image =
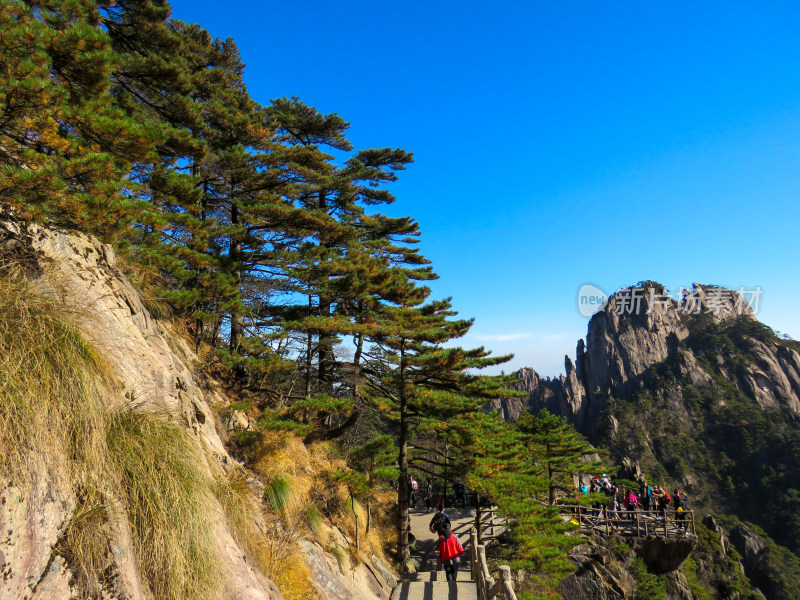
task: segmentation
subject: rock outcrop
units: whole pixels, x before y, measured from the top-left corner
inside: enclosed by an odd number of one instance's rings
[[[198,379],[190,368],[195,357],[185,341],[166,324],[154,320],[135,289],[118,269],[113,249],[91,237],[49,230],[42,226],[5,221],[0,224],[0,262],[20,264],[40,293],[58,299],[80,328],[84,338],[101,354],[122,387],[119,397],[108,401],[127,402],[154,409],[194,432],[203,447],[208,448],[208,459],[223,464],[232,463],[218,432],[213,407],[222,400],[209,383]],[[0,518],[4,534],[0,542],[0,562],[5,576],[0,582],[0,597],[62,600],[78,593],[72,586],[73,576],[56,550],[75,507],[76,497],[57,472],[43,467],[29,494],[6,480],[3,491]],[[219,600],[281,600],[277,587],[249,563],[220,518],[213,534],[219,557],[222,582]],[[148,599],[138,579],[126,516],[120,513],[112,517],[115,598]]]
[[[647,386],[647,373],[660,365],[674,363],[687,384],[702,385],[712,383],[714,373],[730,378],[742,392],[752,397],[763,407],[785,406],[800,415],[800,354],[796,349],[780,347],[758,339],[752,339],[750,351],[757,359],[748,363],[746,371],[738,372],[723,357],[712,364],[713,369],[703,364],[704,351],[692,347],[693,327],[709,327],[736,319],[756,322],[748,301],[741,294],[723,288],[697,285],[680,302],[670,298],[662,285],[647,281],[639,286],[621,291],[609,298],[604,308],[590,319],[586,342],[578,340],[575,362],[565,356],[565,374],[555,379],[543,378],[532,369],[524,368],[517,372],[517,390],[528,392],[528,400],[513,399],[496,401],[492,406],[513,420],[523,409],[535,412],[544,409],[564,416],[580,431],[594,440],[598,439],[599,421],[610,401],[630,399]],[[615,426],[612,422],[602,424],[602,429]]]
[[[121,388],[116,398],[107,398],[110,403],[128,404],[156,411],[190,432],[204,450],[208,468],[227,469],[239,465],[225,448],[225,427],[214,408],[229,403],[215,388],[214,382],[201,377],[193,366],[198,360],[190,346],[168,321],[153,318],[136,290],[118,268],[113,249],[89,236],[52,230],[36,225],[19,223],[10,218],[0,222],[0,266],[12,266],[23,272],[39,293],[58,300],[74,318],[87,342],[101,355]],[[0,598],[38,600],[60,600],[83,597],[76,585],[76,578],[58,548],[78,502],[74,490],[50,461],[43,460],[33,483],[25,490],[0,473]],[[207,595],[208,600],[283,600],[277,586],[253,566],[224,523],[222,508],[218,506],[219,518],[215,520],[212,531],[221,579],[217,596]],[[307,562],[322,597],[327,597],[325,589],[342,589],[342,597],[369,600],[386,599],[395,583],[391,571],[376,558],[368,566],[358,565],[346,576],[331,568],[332,556],[313,542],[308,543]],[[102,576],[109,585],[103,591],[103,600],[155,600],[140,580],[127,516],[120,510],[109,516],[110,546],[113,568]]]
[[[306,540],[300,543],[307,563],[311,571],[313,585],[322,598],[333,600],[388,600],[392,590],[397,584],[397,580],[376,557],[369,562],[345,568],[335,557],[325,551],[318,543]]]
[[[586,542],[574,548],[570,558],[576,568],[575,572],[561,581],[559,588],[562,597],[572,600],[625,600],[642,596],[647,588],[654,594],[653,588],[657,586],[663,589],[664,595],[655,596],[669,600],[695,600],[686,577],[680,568],[695,546],[695,542],[689,539],[671,540],[656,538],[617,540],[612,547],[605,538],[589,537]]]

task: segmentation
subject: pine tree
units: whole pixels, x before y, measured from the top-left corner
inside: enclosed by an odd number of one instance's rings
[[[516,424],[524,442],[542,476],[547,482],[547,499],[549,506],[555,503],[557,492],[570,495],[575,487],[573,476],[580,473],[592,473],[604,467],[599,461],[589,459],[600,451],[596,449],[563,418],[552,414],[545,409],[534,416],[529,413],[521,415]]]
[[[509,519],[510,532],[515,542],[513,555],[509,557],[512,568],[525,569],[533,574],[532,585],[538,589],[537,598],[558,598],[557,582],[573,569],[568,560],[568,552],[577,542],[578,538],[566,534],[574,528],[563,520],[554,504],[558,490],[569,493],[574,490],[573,475],[594,470],[599,465],[587,458],[598,451],[562,419],[543,410],[537,417],[525,413],[514,424],[502,423],[495,414],[482,417],[482,426],[487,433],[476,438],[472,451],[478,458],[469,478],[471,486],[498,504],[499,508]],[[524,590],[518,593],[520,598],[534,597]]]
[[[364,332],[369,326],[368,314],[393,294],[393,281],[401,271],[394,268],[401,263],[412,269],[402,275],[403,283],[409,276],[428,277],[427,261],[414,250],[394,242],[412,239],[418,232],[417,225],[409,218],[392,219],[378,214],[367,215],[364,208],[394,201],[393,195],[379,186],[396,178],[396,171],[404,168],[412,156],[401,150],[371,149],[354,152],[339,166],[325,150],[353,152],[345,134],[348,124],[337,115],[323,115],[294,98],[275,100],[271,109],[285,161],[281,176],[292,183],[280,191],[301,214],[292,214],[289,221],[296,238],[286,242],[287,250],[281,257],[283,271],[288,274],[286,290],[306,296],[305,305],[293,304],[273,313],[281,320],[285,337],[298,333],[304,336],[303,358],[304,398],[315,398],[316,413],[307,415],[313,422],[315,431],[307,441],[340,435],[358,416],[355,406]],[[348,362],[336,356],[336,348],[344,336],[354,336],[356,343],[354,359]],[[325,410],[321,403],[326,396],[339,410]],[[339,400],[348,396],[354,402],[347,406]],[[295,404],[294,409],[308,408],[308,402]]]
[[[399,474],[397,468],[394,463],[397,455],[397,449],[391,436],[385,434],[377,437],[364,445],[351,449],[349,458],[353,469],[362,474],[370,491],[364,495],[367,511],[366,533],[369,534],[371,527],[371,505],[373,497],[372,491],[379,482],[389,482],[398,478]]]
[[[483,347],[469,350],[441,346],[446,342],[464,335],[472,325],[472,320],[450,320],[456,313],[452,310],[449,299],[424,303],[413,294],[407,304],[385,308],[382,314],[383,321],[378,331],[370,336],[374,346],[369,350],[367,360],[369,371],[365,381],[371,400],[383,408],[388,417],[398,422],[398,465],[400,470],[398,497],[398,553],[402,561],[408,559],[408,492],[405,484],[409,468],[409,446],[413,428],[433,433],[447,430],[451,421],[479,411],[488,400],[506,395],[510,382],[505,376],[489,377],[473,374],[475,370],[509,361],[510,356],[491,357]],[[417,295],[421,289],[423,301],[430,292],[425,288],[416,288]]]
[[[118,61],[108,36],[99,25],[99,16],[95,4],[89,0],[26,2],[3,0],[0,4],[0,28],[4,32],[0,44],[0,103],[3,107],[3,117],[0,121],[0,195],[22,218],[42,220],[95,233],[107,238],[116,234],[130,223],[136,204],[129,196],[125,179],[132,162],[148,156],[152,150],[153,132],[130,118],[117,106],[112,95],[109,76]]]

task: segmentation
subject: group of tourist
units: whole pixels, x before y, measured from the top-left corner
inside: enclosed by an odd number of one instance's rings
[[[424,487],[420,490],[420,483],[410,474],[407,480],[407,487],[409,506],[415,508],[417,507],[419,496],[422,495],[428,512],[431,512],[435,508],[441,511],[445,505],[445,498],[442,494],[434,496],[434,489],[433,482],[430,478],[425,482]],[[453,507],[459,503],[465,508],[467,505],[467,487],[462,483],[458,482],[453,485]]]
[[[688,500],[686,492],[675,489],[672,495],[659,485],[652,486],[644,479],[639,480],[639,490],[626,487],[621,488],[611,481],[607,474],[600,476],[593,476],[587,483],[581,477],[575,492],[577,500],[578,495],[603,494],[608,498],[605,506],[618,516],[624,511],[631,513],[638,510],[649,511],[657,511],[662,519],[666,516],[667,511],[670,506],[674,507],[676,524],[680,528],[687,529],[686,514],[688,506]],[[604,505],[600,502],[595,502],[593,508],[600,509]]]

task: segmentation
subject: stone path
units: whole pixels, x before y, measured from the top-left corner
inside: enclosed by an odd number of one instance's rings
[[[436,550],[438,535],[429,532],[428,526],[435,512],[428,512],[424,507],[419,509],[410,508],[411,533],[416,537],[416,543],[410,554],[419,565],[418,573],[402,581],[392,594],[392,600],[477,600],[477,589],[470,577],[468,552],[464,557],[456,581],[447,582],[443,570],[438,570],[438,554]],[[474,523],[475,515],[474,509],[470,508],[463,509],[451,508],[446,511],[451,521],[452,530],[465,548],[469,538],[469,532]]]
[[[392,600],[478,600],[476,584],[469,579],[469,572],[461,570],[457,581],[444,581],[444,572],[439,572],[429,572],[417,574],[411,579],[402,581],[392,594]]]

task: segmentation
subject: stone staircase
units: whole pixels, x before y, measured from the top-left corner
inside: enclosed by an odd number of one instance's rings
[[[477,588],[468,570],[458,570],[456,581],[447,581],[443,570],[438,571],[418,573],[407,579],[401,581],[397,588],[392,593],[391,600],[478,600]]]

